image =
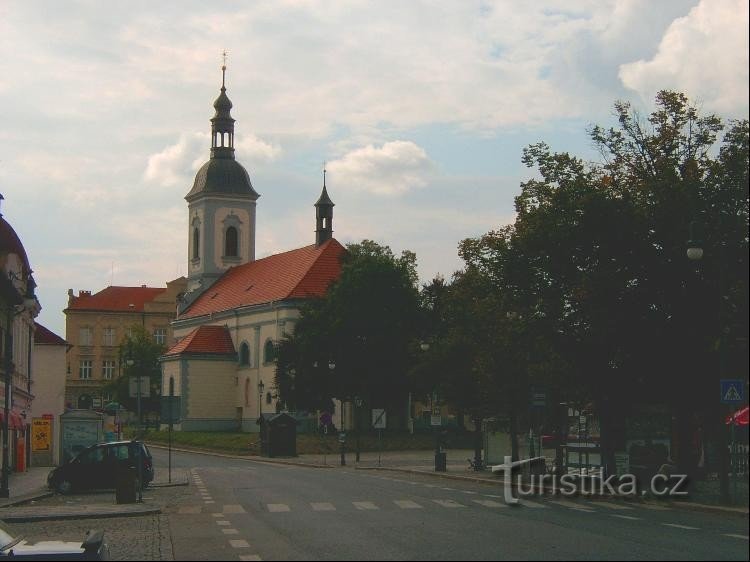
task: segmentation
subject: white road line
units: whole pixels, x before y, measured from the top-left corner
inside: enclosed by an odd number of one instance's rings
[[[352,502],[356,509],[361,510],[377,510],[379,509],[374,503],[365,501],[366,502]]]
[[[421,509],[422,506],[413,501],[409,500],[394,500],[394,503],[399,507],[403,509]]]
[[[519,502],[522,506],[534,509],[548,509],[548,506],[546,506],[540,503],[528,500],[522,499],[524,500],[519,500]]]
[[[474,502],[485,507],[494,508],[504,508],[509,506],[503,503],[497,502],[493,500],[487,500],[473,499]]]
[[[262,559],[257,555],[242,555],[238,557],[240,561],[245,561],[250,562],[261,561]]]
[[[671,509],[670,508],[663,506],[651,504],[639,504],[638,507],[645,509],[656,511],[668,511]]]
[[[479,493],[475,491],[463,491],[463,493],[471,495],[476,495]]]
[[[335,511],[336,509],[331,503],[323,502],[313,502],[310,504],[314,512],[315,511]]]
[[[632,516],[629,516],[617,514],[609,514],[613,517],[615,517],[621,519],[628,520],[632,521],[641,520],[641,518]]]
[[[556,505],[579,511],[590,512],[594,512],[595,510],[583,504],[566,500],[548,500],[547,503]]]
[[[230,545],[234,548],[249,548],[249,544],[246,540],[240,539],[229,540]]]
[[[447,487],[443,487],[439,489],[442,489],[440,490],[451,491],[456,491],[452,488]]]
[[[222,517],[225,515],[222,513],[212,513],[211,515],[216,518]]]
[[[290,511],[290,507],[286,504],[267,504],[268,511],[273,513],[282,512],[288,512]]]
[[[241,505],[237,504],[225,504],[223,507],[223,513],[228,514],[242,514],[246,513],[245,509]]]
[[[221,529],[222,533],[226,535],[235,535],[239,534],[239,531],[236,529],[232,528],[228,528],[226,529]]]
[[[453,500],[431,500],[435,503],[442,506],[442,507],[451,508],[462,508],[467,507]]]
[[[749,538],[747,535],[731,534],[724,534],[723,536],[729,537],[730,538],[734,538],[742,540],[749,540]]]
[[[624,505],[613,502],[601,501],[597,501],[594,505],[600,505],[606,508],[616,510],[632,510],[635,508],[628,506]]]
[[[215,520],[216,524],[220,526],[227,526],[231,525],[231,522],[227,520]]]
[[[687,530],[699,530],[699,528],[684,525],[668,523],[662,523],[663,526],[680,529]]]

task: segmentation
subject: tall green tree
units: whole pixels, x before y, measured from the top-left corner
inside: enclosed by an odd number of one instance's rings
[[[339,280],[331,286],[325,297],[303,306],[293,334],[280,344],[276,381],[282,400],[300,409],[319,409],[330,404],[331,398],[347,400],[358,396],[373,406],[395,406],[403,403],[409,389],[406,374],[411,365],[412,347],[418,325],[418,302],[416,256],[407,250],[396,256],[390,248],[365,239],[361,243],[348,245]]]
[[[130,411],[135,412],[137,407],[136,399],[129,396],[129,379],[135,376],[148,377],[149,381],[148,388],[142,388],[141,411],[145,414],[158,412],[160,407],[159,403],[161,392],[161,370],[158,358],[167,350],[164,346],[155,342],[152,336],[143,326],[136,324],[130,327],[130,331],[121,342],[118,352],[118,361],[121,367],[120,376],[107,386],[107,391],[112,393],[114,400]],[[128,359],[133,360],[133,366],[128,366]]]

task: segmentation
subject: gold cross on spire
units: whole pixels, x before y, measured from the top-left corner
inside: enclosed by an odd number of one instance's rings
[[[226,62],[228,57],[228,53],[226,49],[224,49],[222,53],[222,62],[223,60],[222,69],[222,89],[226,88],[225,87],[225,80]]]
[[[326,171],[327,173],[326,167],[327,163],[324,159],[323,164],[323,170],[324,188],[326,185]]]

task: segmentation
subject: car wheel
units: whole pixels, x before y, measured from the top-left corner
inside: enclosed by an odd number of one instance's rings
[[[66,479],[61,479],[55,487],[58,493],[65,495],[70,494],[72,490],[72,483]]]

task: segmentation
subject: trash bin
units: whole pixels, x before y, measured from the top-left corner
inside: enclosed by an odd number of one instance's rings
[[[435,452],[435,472],[446,472],[447,466],[447,454],[444,452]]]
[[[117,470],[115,488],[116,498],[116,504],[136,503],[137,499],[137,486],[138,480],[137,475],[137,471],[135,467],[121,467]]]

